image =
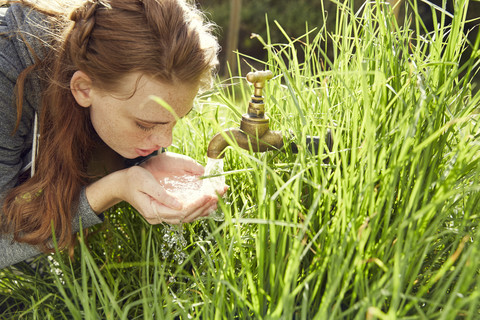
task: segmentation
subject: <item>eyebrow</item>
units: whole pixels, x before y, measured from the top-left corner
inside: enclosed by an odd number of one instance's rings
[[[167,124],[170,122],[168,121],[152,121],[139,118],[136,118],[136,120],[142,122],[155,125],[162,125]],[[184,116],[180,117],[180,119],[182,119],[186,116],[193,110],[193,105],[190,109]]]

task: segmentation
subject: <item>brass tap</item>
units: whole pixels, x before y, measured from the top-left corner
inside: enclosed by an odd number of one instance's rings
[[[243,115],[239,128],[233,128],[227,129],[222,132],[216,134],[209,143],[207,154],[208,158],[223,158],[225,148],[229,146],[230,142],[237,145],[246,150],[251,150],[255,152],[263,152],[274,149],[279,149],[283,147],[283,137],[281,131],[273,131],[269,129],[269,119],[265,114],[265,108],[264,99],[262,91],[266,81],[273,77],[273,73],[268,70],[247,73],[246,80],[253,84],[254,88],[254,92],[250,100],[247,113]]]

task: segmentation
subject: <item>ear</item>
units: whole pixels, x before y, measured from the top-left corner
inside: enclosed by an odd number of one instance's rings
[[[92,103],[92,81],[88,75],[82,71],[76,71],[73,75],[70,81],[70,89],[76,101],[80,106],[85,107],[90,107]]]

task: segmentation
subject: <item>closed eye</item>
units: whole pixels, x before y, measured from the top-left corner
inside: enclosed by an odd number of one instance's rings
[[[155,125],[144,125],[138,122],[135,122],[136,126],[140,129],[147,132],[150,131],[151,131],[157,126]]]

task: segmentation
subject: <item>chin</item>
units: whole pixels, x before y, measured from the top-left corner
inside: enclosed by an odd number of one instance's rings
[[[112,149],[113,151],[122,157],[126,159],[134,159],[138,157],[140,156],[135,152],[127,152],[123,151],[123,152],[118,150]]]
[[[139,157],[141,156],[135,153],[127,154],[118,153],[124,158],[127,159],[134,159]]]

